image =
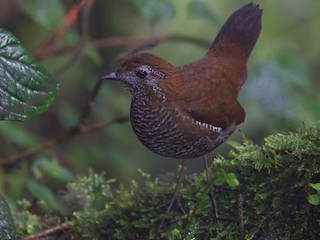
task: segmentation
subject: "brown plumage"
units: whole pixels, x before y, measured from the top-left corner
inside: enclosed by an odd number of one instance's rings
[[[204,57],[196,62],[176,68],[156,55],[145,53],[134,55],[125,60],[117,71],[103,77],[104,79],[120,80],[133,95],[130,113],[132,128],[142,143],[151,150],[160,155],[177,158],[192,158],[201,156],[211,151],[221,144],[233,133],[237,126],[244,121],[245,113],[242,107],[237,100],[238,93],[247,76],[246,69],[247,60],[255,44],[261,30],[261,19],[262,11],[258,6],[251,3],[246,5],[234,13],[223,26]]]

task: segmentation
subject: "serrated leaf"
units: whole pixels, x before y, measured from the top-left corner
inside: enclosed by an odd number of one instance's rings
[[[5,240],[14,239],[14,225],[12,216],[8,205],[1,195],[0,196],[0,239]]]
[[[21,45],[18,39],[4,29],[0,29],[0,120],[17,120],[21,121],[30,118],[46,111],[53,101],[57,93],[58,86],[49,86],[48,82],[51,78],[50,73],[27,52]]]

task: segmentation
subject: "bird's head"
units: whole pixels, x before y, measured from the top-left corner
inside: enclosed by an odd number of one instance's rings
[[[170,64],[161,58],[155,55],[148,53],[141,53],[132,56],[124,60],[116,71],[102,77],[103,79],[116,80],[121,81],[128,90],[134,95],[139,93],[142,91],[146,94],[154,94],[163,100],[166,98],[165,87],[166,83],[175,75],[176,69]]]

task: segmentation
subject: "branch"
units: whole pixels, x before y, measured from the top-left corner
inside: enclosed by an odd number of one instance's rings
[[[122,46],[129,47],[146,46],[153,47],[162,43],[169,42],[185,42],[197,45],[201,47],[207,48],[211,44],[210,42],[200,38],[183,35],[157,35],[159,36],[137,37],[110,37],[91,41],[92,47],[96,49],[102,49],[112,47],[117,47]],[[47,57],[55,56],[61,54],[71,51],[75,49],[74,45],[65,45],[56,47],[42,56],[42,58]]]
[[[56,29],[49,39],[39,48],[35,54],[36,59],[41,59],[51,54],[55,51],[57,45],[61,39],[71,27],[80,17],[79,17],[82,11],[84,11],[86,16],[87,11],[88,12],[91,7],[94,0],[82,0],[78,3],[73,5],[70,9],[66,15],[64,20],[64,24]],[[80,34],[81,36],[81,31]]]
[[[71,227],[72,223],[73,222],[67,222],[60,224],[56,226],[51,227],[42,231],[36,233],[28,236],[22,239],[25,240],[33,240],[48,237],[48,235],[52,234],[56,232],[60,232],[68,230]]]
[[[59,136],[55,138],[53,138],[34,147],[20,153],[10,158],[4,158],[0,159],[0,166],[7,167],[8,167],[21,160],[21,159],[29,157],[47,148],[49,148],[56,144],[56,143],[60,143],[65,140],[81,134],[87,133],[103,128],[108,127],[114,124],[120,124],[128,121],[130,117],[126,116],[120,116],[110,120],[98,122],[88,125],[84,126],[78,125],[74,128],[70,129],[70,130],[63,133]]]
[[[159,36],[151,36],[142,38],[132,37],[114,37],[106,38],[98,40],[93,40],[92,43],[93,47],[98,49],[103,48],[117,46],[131,46],[148,45],[152,45],[154,46],[164,42],[187,42],[195,44],[207,48],[210,44],[211,43],[207,41],[197,37],[194,37],[182,35],[161,35]]]

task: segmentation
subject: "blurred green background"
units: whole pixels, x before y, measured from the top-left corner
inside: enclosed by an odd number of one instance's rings
[[[236,10],[250,1],[228,0],[224,1],[216,0],[123,0],[113,1],[95,0],[85,23],[87,30],[84,50],[74,63],[58,76],[60,91],[56,100],[47,113],[26,122],[0,122],[0,158],[12,157],[31,147],[58,136],[64,131],[77,124],[97,80],[104,74],[115,69],[109,64],[122,52],[131,48],[118,46],[95,49],[92,43],[96,40],[111,37],[146,37],[156,35],[176,35],[191,36],[211,42],[227,18]],[[315,123],[320,117],[320,27],[320,5],[318,0],[264,1],[256,1],[263,9],[262,31],[248,64],[248,78],[241,92],[239,99],[246,111],[246,121],[230,139],[242,142],[242,134],[258,143],[263,142],[263,138],[269,134],[277,132],[285,133]],[[119,184],[128,184],[132,178],[140,180],[139,168],[153,175],[170,171],[176,171],[179,160],[159,156],[146,149],[134,135],[129,122],[127,122],[71,138],[28,158],[23,159],[13,166],[0,169],[0,193],[12,201],[31,195],[25,183],[34,179],[54,189],[60,189],[75,175],[87,174],[89,167],[98,172],[105,171],[107,178],[116,178]],[[63,24],[65,14],[76,1],[66,0],[0,0],[0,26],[16,35],[31,53],[35,53],[49,38],[57,27]],[[85,123],[91,123],[129,114],[131,96],[119,83],[105,82],[92,106],[93,110]],[[147,51],[157,54],[177,66],[195,61],[203,56],[207,49],[194,44],[180,41],[162,43]],[[40,60],[53,74],[66,63],[74,51],[67,51],[63,53]],[[75,45],[78,39],[77,27],[73,26],[61,40],[61,44]],[[202,158],[188,161],[188,168],[190,172],[203,170]],[[230,147],[225,144],[209,155],[226,154]]]

